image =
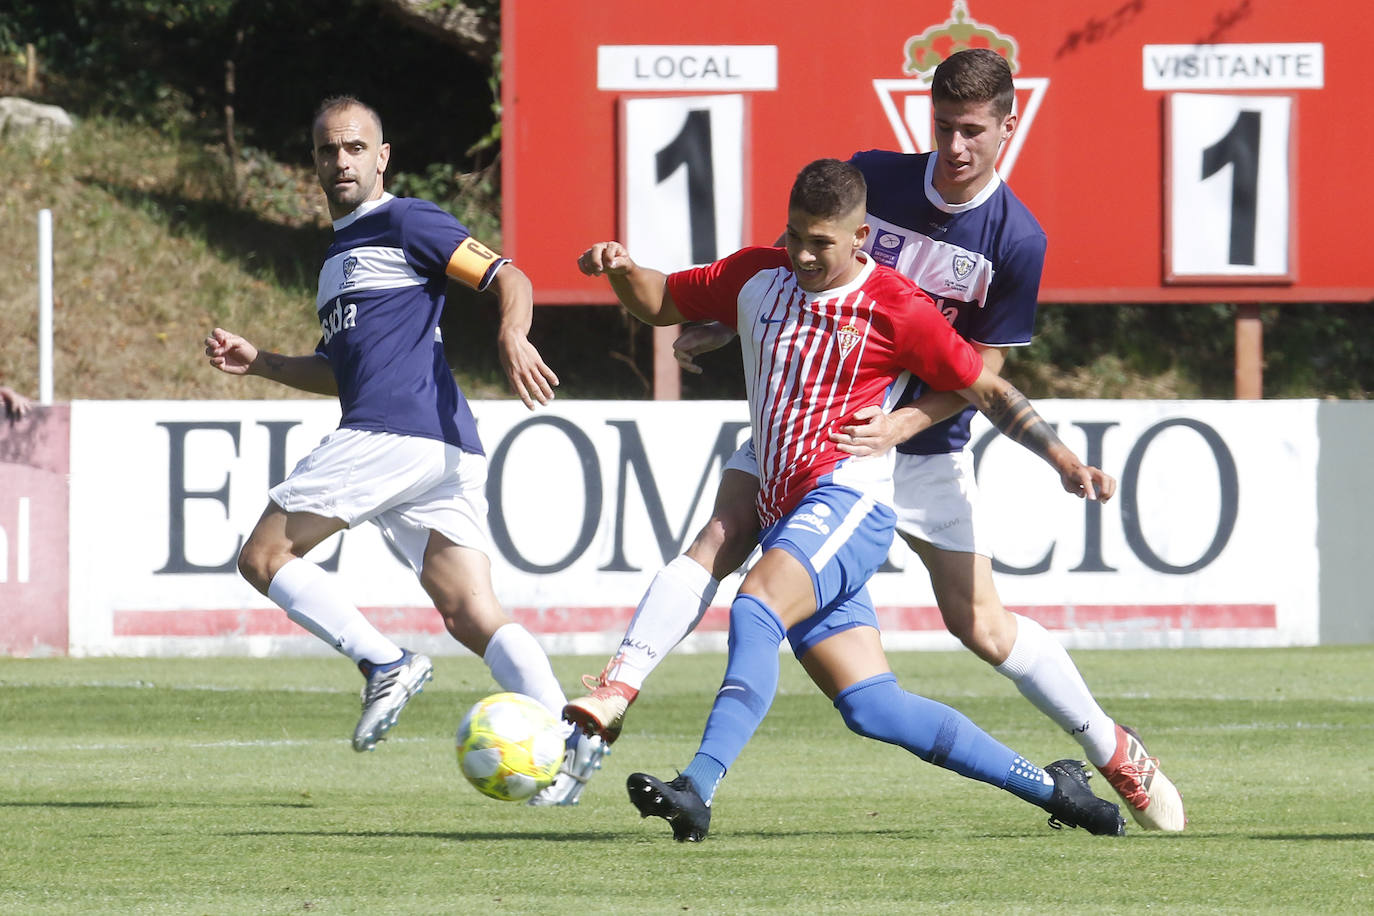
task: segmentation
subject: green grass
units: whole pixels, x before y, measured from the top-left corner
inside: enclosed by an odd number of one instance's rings
[[[710,837],[701,845],[673,844],[662,820],[640,821],[624,797],[623,778],[636,769],[668,775],[689,760],[724,660],[718,654],[668,658],[631,714],[630,727],[576,809],[537,809],[485,800],[463,782],[453,761],[452,732],[465,707],[495,687],[471,657],[438,658],[436,679],[377,752],[358,756],[349,747],[359,678],[340,659],[0,660],[0,772],[0,912],[78,913],[813,912],[1360,912],[1368,909],[1374,876],[1373,646],[1288,650],[1078,652],[1079,664],[1108,712],[1141,729],[1186,797],[1191,826],[1180,836],[1130,830],[1123,840],[1049,829],[1039,809],[850,733],[789,658],[772,712],[721,788]],[[1076,754],[1077,747],[1020,699],[1009,685],[966,653],[905,653],[892,656],[903,685],[958,706],[1002,740],[1038,762]],[[567,657],[554,662],[566,686],[601,660]]]

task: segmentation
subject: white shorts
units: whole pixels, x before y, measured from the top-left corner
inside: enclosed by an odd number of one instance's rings
[[[287,478],[269,491],[269,498],[287,512],[305,512],[342,521],[351,527],[370,520],[419,575],[431,530],[453,542],[492,555],[486,494],[487,458],[434,439],[372,431],[337,429],[323,438],[318,446],[297,464]]]
[[[760,477],[755,450],[753,445],[752,438],[747,438],[735,451],[725,463],[723,470],[739,470],[756,478]]]
[[[940,549],[991,556],[986,512],[981,511],[971,452],[963,450],[958,452],[930,455],[897,454],[894,469],[896,525],[898,532],[927,542]]]

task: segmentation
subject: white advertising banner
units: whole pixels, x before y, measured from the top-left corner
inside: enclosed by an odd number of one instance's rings
[[[995,520],[994,557],[1003,603],[1044,622],[1071,646],[1313,645],[1317,640],[1316,402],[1049,401],[1037,405],[1069,446],[1122,481],[1117,498],[1103,507],[1065,495],[1051,470],[978,419],[973,432],[981,486]],[[73,402],[71,463],[70,648],[73,655],[328,652],[243,581],[234,567],[238,550],[266,503],[266,492],[338,422],[337,406],[326,400],[195,402]],[[733,402],[561,401],[532,412],[513,400],[474,403],[489,460],[493,574],[499,598],[552,652],[610,652],[654,572],[684,548],[709,514],[723,462],[748,432],[745,405]],[[365,524],[323,543],[310,556],[340,576],[363,611],[387,633],[428,652],[458,652],[410,571]],[[891,648],[951,648],[920,563],[899,542],[870,587]],[[740,578],[728,578],[689,648],[723,648],[728,605]]]

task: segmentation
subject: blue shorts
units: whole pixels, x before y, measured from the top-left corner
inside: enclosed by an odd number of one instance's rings
[[[851,488],[825,484],[811,491],[793,511],[760,533],[760,549],[782,548],[797,559],[810,573],[818,612],[790,628],[786,634],[795,656],[800,659],[811,647],[830,636],[857,626],[878,627],[876,614],[865,584],[885,560],[892,542],[896,517],[890,508]]]

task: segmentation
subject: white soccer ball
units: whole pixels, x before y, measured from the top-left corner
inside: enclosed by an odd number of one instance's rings
[[[508,692],[491,695],[477,702],[467,713],[456,731],[457,761],[465,777],[482,794],[504,801],[524,801],[554,781],[564,754],[566,726],[547,709],[529,696]]]

